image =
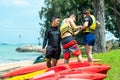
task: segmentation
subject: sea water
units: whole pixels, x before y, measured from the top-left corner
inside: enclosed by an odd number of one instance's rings
[[[20,45],[0,45],[0,63],[8,63],[21,61],[26,60],[34,60],[42,53],[38,52],[17,52],[16,49],[18,47],[20,47]]]

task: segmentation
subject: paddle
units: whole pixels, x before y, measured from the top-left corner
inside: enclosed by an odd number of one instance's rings
[[[33,63],[33,64],[41,62],[44,62],[45,60],[45,54],[42,54],[36,58]]]

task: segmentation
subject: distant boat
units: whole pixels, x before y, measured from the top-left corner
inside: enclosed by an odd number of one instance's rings
[[[1,43],[1,45],[9,45],[6,43]]]

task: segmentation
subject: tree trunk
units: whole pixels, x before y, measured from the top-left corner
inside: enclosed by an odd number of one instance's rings
[[[94,14],[96,18],[100,23],[100,24],[97,28],[95,32],[96,37],[96,41],[94,46],[93,49],[94,47],[93,51],[98,53],[101,52],[105,52],[106,51],[106,47],[105,36],[105,22],[104,9],[104,0],[95,0],[93,1],[94,5]]]

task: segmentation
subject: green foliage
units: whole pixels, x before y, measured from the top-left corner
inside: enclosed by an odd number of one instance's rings
[[[116,24],[118,24],[119,23],[120,25],[120,21],[117,20],[118,16],[120,19],[120,6],[117,5],[120,5],[120,3],[117,2],[117,0],[105,0],[105,8],[106,6],[105,13],[105,18],[106,22],[105,20],[106,24],[106,29],[113,33],[116,37],[119,37],[120,35],[119,33],[120,29],[119,31],[120,27],[120,26]]]
[[[61,20],[61,21],[65,18],[72,12],[76,13],[78,16],[78,20],[77,24],[80,24],[78,25],[82,24],[82,20],[80,19],[82,19],[81,14],[81,12],[83,9],[92,8],[92,2],[91,4],[92,0],[45,0],[45,7],[42,7],[42,9],[39,13],[39,15],[40,19],[44,19],[44,22],[39,24],[43,26],[40,32],[44,32],[42,33],[44,33],[45,29],[46,28],[50,27],[51,23],[50,25],[53,16],[58,15],[60,16]],[[41,33],[41,34],[43,38],[43,34]]]
[[[42,8],[40,12],[39,13],[40,19],[44,20],[43,23],[41,23],[39,24],[43,26],[40,32],[42,31],[41,35],[42,35],[43,38],[43,34],[46,28],[47,28],[51,25],[51,21],[53,16],[56,15],[60,16],[61,20],[61,21],[65,18],[72,12],[76,13],[78,16],[77,25],[82,25],[82,22],[81,11],[85,9],[90,9],[93,14],[93,0],[45,0],[45,6],[43,7]],[[119,4],[120,4],[119,2],[118,4],[119,0],[105,0],[105,17],[106,29],[110,31],[118,37],[119,36],[118,32],[119,34],[120,29],[118,25],[119,21],[118,24],[117,22],[118,19],[116,19],[118,14],[118,17],[120,17],[119,12],[120,14],[120,8]],[[78,39],[78,36],[77,37]]]

